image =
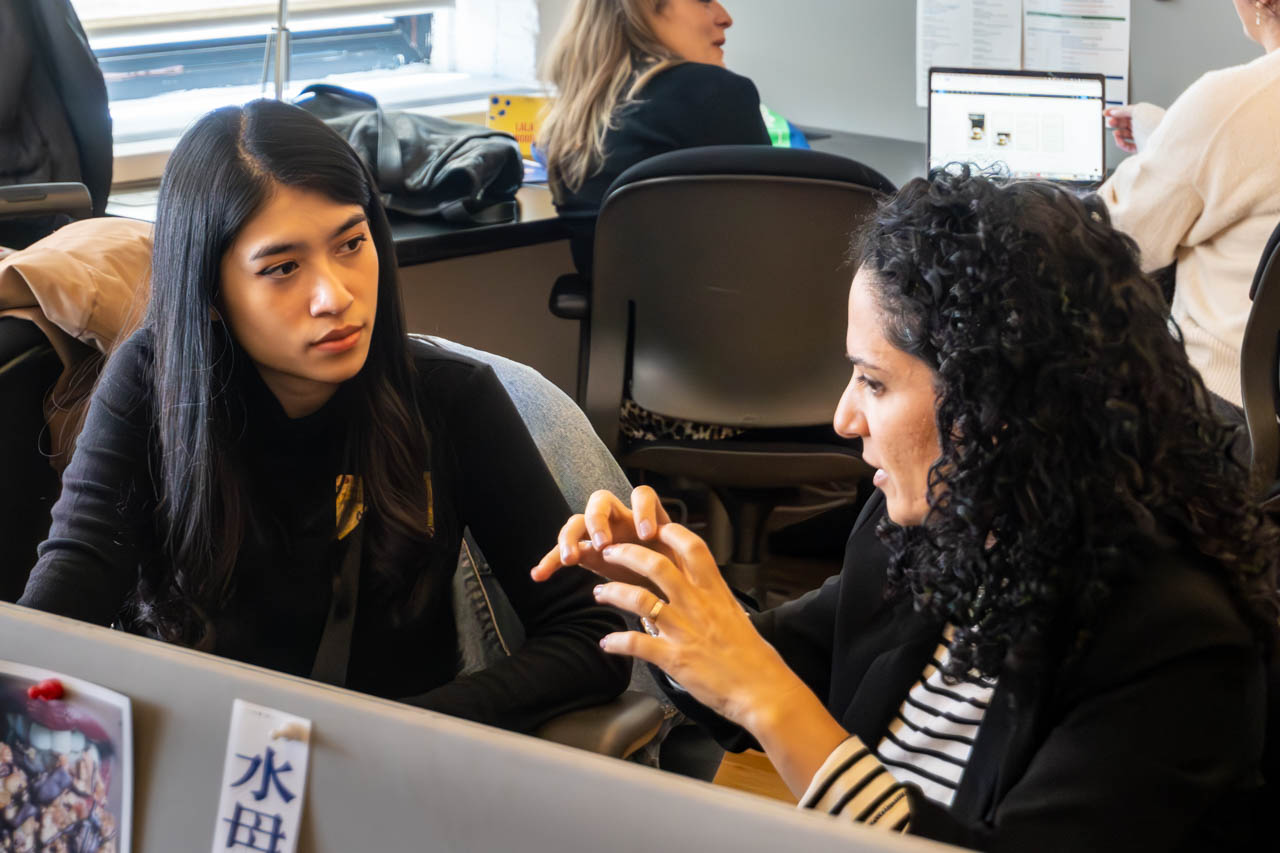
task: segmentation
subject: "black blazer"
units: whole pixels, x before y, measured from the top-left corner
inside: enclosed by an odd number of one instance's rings
[[[1076,850],[1099,851],[1248,849],[1248,808],[1258,784],[1265,711],[1264,669],[1253,637],[1218,581],[1182,557],[1166,552],[1153,556],[1142,578],[1113,590],[1109,611],[1080,662],[1069,670],[1032,677],[1006,673],[1000,678],[951,808],[943,807],[911,787],[911,833],[968,847],[1013,851]],[[837,720],[869,745],[876,745],[938,644],[943,624],[916,613],[909,599],[884,600],[887,553],[874,531],[885,507],[878,490],[859,516],[849,539],[843,572],[800,599],[753,617],[756,627],[825,703]],[[681,704],[731,749],[750,746],[749,735],[684,697]]]
[[[751,80],[714,65],[686,61],[662,71],[648,81],[636,100],[619,108],[604,139],[605,160],[575,193],[563,187],[556,207],[569,231],[571,248],[578,272],[589,279],[593,268],[593,243],[597,213],[611,184],[631,166],[663,153],[697,147],[736,144],[769,145],[771,140],[761,115],[759,93]]]

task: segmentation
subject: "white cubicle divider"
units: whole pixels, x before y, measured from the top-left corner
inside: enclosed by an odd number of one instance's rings
[[[213,843],[232,702],[238,698],[311,720],[311,753],[297,850],[312,853],[364,853],[368,851],[519,853],[699,851],[823,851],[912,853],[946,848],[799,812],[780,803],[340,689],[7,604],[0,604],[0,657],[88,680],[132,697],[135,751],[133,846],[135,853],[210,850]]]

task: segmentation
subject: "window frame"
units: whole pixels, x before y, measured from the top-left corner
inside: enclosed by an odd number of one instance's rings
[[[139,45],[163,43],[166,36],[233,25],[260,26],[265,36],[275,30],[278,3],[273,0],[257,0],[219,9],[222,14],[201,18],[202,12],[216,5],[207,1],[200,7],[177,10],[167,15],[136,14],[93,15],[90,6],[82,23],[92,48],[116,50],[124,44],[119,40],[129,33],[137,34]],[[286,26],[332,20],[342,15],[383,14],[389,17],[458,9],[456,0],[291,0]],[[441,70],[464,74],[480,83],[493,83],[482,91],[405,105],[391,104],[393,109],[483,124],[487,113],[488,96],[498,92],[516,94],[543,92],[536,79],[518,79],[465,71]],[[112,190],[116,192],[153,184],[158,180],[181,133],[177,133],[114,143]],[[539,0],[473,0],[477,4],[525,3],[534,16],[535,25],[529,35],[535,57],[539,36],[537,24],[541,12]],[[453,47],[448,48],[448,64],[456,63]],[[238,96],[232,96],[226,103],[236,103]],[[293,83],[291,88],[295,93],[300,83]]]

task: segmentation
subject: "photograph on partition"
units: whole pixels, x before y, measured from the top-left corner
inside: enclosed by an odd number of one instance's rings
[[[64,851],[78,853],[127,853],[130,849],[130,821],[132,802],[132,730],[129,698],[85,681],[15,663],[0,661],[0,849],[4,851]]]

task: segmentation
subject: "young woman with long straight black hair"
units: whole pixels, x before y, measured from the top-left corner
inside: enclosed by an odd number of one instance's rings
[[[627,667],[600,652],[598,638],[623,624],[610,609],[594,602],[585,574],[567,575],[557,591],[540,589],[526,574],[568,509],[511,402],[488,367],[406,337],[389,226],[368,173],[348,144],[305,111],[273,100],[217,110],[200,119],[176,146],[162,181],[155,234],[151,296],[145,324],[112,357],[97,389],[22,604],[137,632],[290,673],[328,678],[365,692],[524,731],[567,708],[609,699],[626,685]],[[458,640],[452,606],[452,579],[467,528],[490,561],[528,634],[523,647],[483,672],[458,677]],[[336,655],[319,652],[335,635],[331,626],[346,622],[348,639]]]

